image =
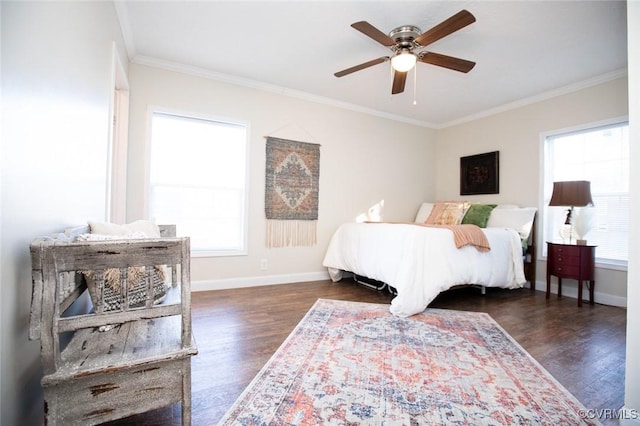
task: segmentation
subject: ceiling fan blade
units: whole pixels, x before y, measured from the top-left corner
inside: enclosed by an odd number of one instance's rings
[[[360,70],[382,63],[390,59],[385,56],[351,67],[335,73],[333,74],[337,77],[341,77]]]
[[[407,73],[408,72],[405,72],[395,71],[394,76],[392,88],[392,94],[396,94],[401,93],[404,91],[406,81]]]
[[[415,39],[415,42],[424,47],[454,32],[459,30],[472,23],[475,22],[475,18],[471,13],[466,10],[463,10],[422,34]]]
[[[385,46],[390,47],[395,45],[395,41],[372,25],[365,21],[359,21],[351,25],[352,27]]]
[[[440,54],[431,52],[426,52],[418,56],[421,62],[422,62],[450,69],[465,73],[469,72],[475,65],[475,62],[470,61],[458,58]]]

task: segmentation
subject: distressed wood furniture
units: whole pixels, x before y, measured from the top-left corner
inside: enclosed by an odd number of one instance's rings
[[[578,280],[578,306],[582,306],[583,296],[583,282],[586,280],[589,292],[589,302],[592,306],[594,302],[595,272],[595,246],[591,245],[575,245],[547,242],[548,251],[547,260],[547,275],[546,273],[547,285],[546,298],[550,298],[550,280],[552,275],[556,276],[558,281],[558,298],[562,293],[562,279],[566,278]]]
[[[44,372],[42,382],[45,404],[44,412],[45,424],[97,424],[181,402],[183,426],[190,424],[191,408],[191,357],[197,353],[191,327],[190,274],[190,247],[188,238],[164,237],[152,239],[65,242],[43,239],[32,241],[31,248],[33,291],[29,338],[41,340],[41,356]],[[92,305],[87,290],[86,270],[95,273],[95,294],[99,296],[105,292],[107,270],[120,270],[121,303],[118,309],[107,309],[99,299]],[[136,307],[129,303],[127,279],[131,276],[126,272],[133,267],[142,267],[146,273],[146,296],[142,306]],[[173,280],[163,303],[155,303],[150,273],[158,265],[165,265]],[[161,227],[163,235],[175,235],[175,226]]]

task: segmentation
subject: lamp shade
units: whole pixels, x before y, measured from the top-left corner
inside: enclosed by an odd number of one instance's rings
[[[590,181],[562,181],[553,183],[553,191],[549,206],[565,206],[576,207],[593,206],[593,203],[590,188]]]

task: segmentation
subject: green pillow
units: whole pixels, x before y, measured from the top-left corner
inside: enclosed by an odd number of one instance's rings
[[[494,204],[471,204],[464,217],[461,223],[464,224],[474,224],[481,228],[486,228],[487,223],[492,210],[498,205]]]

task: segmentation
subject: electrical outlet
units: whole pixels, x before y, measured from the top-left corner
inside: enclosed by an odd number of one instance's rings
[[[268,260],[266,259],[261,259],[260,264],[260,270],[267,270],[268,268]]]

